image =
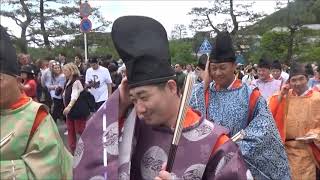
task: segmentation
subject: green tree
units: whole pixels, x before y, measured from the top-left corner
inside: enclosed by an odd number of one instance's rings
[[[263,51],[263,57],[265,57],[271,59],[284,59],[287,49],[288,39],[289,33],[287,32],[266,32],[262,37],[261,43],[261,47]]]
[[[313,45],[308,44],[310,45],[304,46],[302,47],[300,52],[299,55],[299,60],[306,62],[318,62],[319,64],[320,60],[320,43]]]
[[[255,44],[257,45],[252,45],[249,51],[246,55],[251,61],[256,62],[262,57],[270,59],[278,59],[284,63],[288,63],[286,60],[287,56],[288,44],[290,33],[287,31],[280,32],[272,31],[264,33],[260,41]],[[306,62],[319,61],[320,45],[320,40],[316,38],[320,36],[320,31],[312,30],[303,28],[296,32],[295,38],[293,44],[293,48],[294,56],[298,57],[298,59]]]
[[[203,30],[205,28],[210,28],[213,32],[217,33],[221,31],[229,31],[233,37],[234,43],[237,48],[242,52],[243,50],[241,45],[245,42],[246,38],[244,38],[245,33],[241,31],[239,32],[242,28],[247,26],[248,24],[252,24],[263,18],[265,14],[261,12],[255,12],[252,6],[255,2],[248,3],[246,4],[242,2],[237,2],[233,0],[213,0],[212,7],[206,8],[208,7],[197,7],[193,8],[188,14],[194,17],[191,24],[189,28],[195,31]],[[216,24],[213,20],[216,16],[225,17],[224,21]]]
[[[196,62],[196,59],[193,54],[192,45],[192,41],[188,39],[183,39],[179,40],[171,40],[169,43],[170,52],[171,58],[171,63],[174,64],[178,63],[181,64],[192,64]]]
[[[14,41],[15,40],[17,48],[23,53],[27,53],[27,46],[29,39],[28,41],[27,34],[27,29],[30,25],[32,21],[36,18],[37,14],[36,9],[37,4],[23,0],[11,0],[9,1],[1,2],[1,7],[0,16],[3,16],[11,19],[15,21],[15,22],[21,29],[20,37],[13,36]]]
[[[185,25],[181,24],[176,24],[174,27],[174,28],[171,33],[171,39],[180,39],[184,38],[187,34],[187,29]]]
[[[55,45],[60,45],[65,43],[65,38],[62,39],[61,37],[65,35],[72,35],[80,33],[79,26],[81,19],[79,9],[81,0],[44,0],[36,1],[14,0],[1,2],[1,8],[0,15],[10,18],[15,21],[17,25],[21,27],[21,33],[20,37],[14,37],[15,42],[17,42],[17,46],[19,50],[27,54],[27,47],[29,43],[33,43],[40,47],[45,47],[49,49]],[[98,8],[92,8],[92,14],[88,17],[94,22],[95,28],[91,31],[105,31],[107,27],[112,23],[107,21],[102,17]],[[60,40],[56,38],[60,37]]]
[[[81,0],[58,0],[54,1],[50,0],[40,0],[40,15],[35,24],[30,30],[30,34],[34,35],[35,38],[37,35],[41,35],[43,37],[41,40],[37,39],[39,47],[45,45],[48,49],[51,45],[59,45],[65,41],[63,40],[57,40],[56,44],[52,41],[57,37],[60,37],[66,35],[72,35],[81,33],[79,28],[81,19],[79,9]],[[95,27],[92,31],[105,31],[106,29],[111,23],[110,21],[107,21],[102,17],[98,8],[92,8],[91,15],[87,18],[91,19]]]

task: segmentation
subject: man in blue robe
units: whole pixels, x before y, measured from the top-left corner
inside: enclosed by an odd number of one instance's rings
[[[267,105],[266,100],[262,97],[257,89],[252,90],[249,86],[236,79],[234,73],[236,68],[235,59],[235,54],[232,45],[232,41],[228,33],[224,32],[217,34],[216,41],[216,46],[212,51],[209,58],[210,62],[206,67],[208,80],[210,75],[214,82],[207,80],[194,88],[190,103],[191,107],[206,115],[208,119],[229,129],[231,137],[243,129],[246,135],[243,140],[238,142],[238,144],[247,164],[255,179],[290,179],[290,171],[287,156],[274,122],[273,118]]]

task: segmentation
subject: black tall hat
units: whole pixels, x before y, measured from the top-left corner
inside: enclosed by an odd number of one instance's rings
[[[210,57],[210,62],[217,63],[231,62],[235,62],[236,58],[235,57],[235,52],[233,46],[232,40],[229,33],[227,32],[221,32],[217,34],[214,46],[211,52]]]
[[[19,66],[17,60],[16,51],[9,37],[9,36],[4,27],[0,26],[0,73],[2,73],[14,76],[17,75],[19,75]]]
[[[273,61],[273,62],[271,66],[272,69],[279,69],[281,71],[282,70],[281,63],[277,60]]]
[[[166,32],[163,26],[157,21],[149,17],[137,16],[124,16],[116,19],[113,25],[111,34],[113,42],[118,53],[126,66],[129,87],[134,87],[160,83],[165,82],[170,79],[174,79],[175,75],[174,71],[171,67],[171,63],[169,51],[169,45]]]
[[[198,62],[197,66],[201,68],[203,70],[205,70],[206,65],[208,58],[209,57],[205,54],[201,55],[198,61]]]
[[[308,76],[306,72],[306,68],[305,65],[295,62],[293,62],[290,66],[289,79],[294,76],[299,75],[305,75],[307,78]]]
[[[312,66],[309,62],[306,66],[305,64],[306,74],[312,76],[314,75],[314,71]]]
[[[263,68],[270,69],[271,68],[271,64],[269,60],[265,59],[261,58],[263,59],[260,59],[258,64],[258,68]]]

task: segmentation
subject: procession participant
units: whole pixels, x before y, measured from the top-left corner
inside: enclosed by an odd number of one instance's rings
[[[0,44],[0,83],[0,122],[1,126],[0,160],[1,173],[0,174],[0,179],[72,179],[72,157],[65,147],[59,133],[54,121],[48,112],[48,109],[41,104],[34,102],[31,98],[26,96],[22,91],[21,85],[18,77],[19,73],[15,49],[10,41],[9,36],[1,25]]]
[[[234,72],[236,67],[235,60],[235,55],[230,35],[226,32],[222,32],[217,34],[215,45],[210,55],[209,62],[206,69],[207,73],[207,77],[210,75],[213,80],[210,84],[207,79],[200,85],[195,88],[190,102],[191,107],[206,115],[208,119],[226,128],[230,131],[230,136],[234,135],[243,129],[246,135],[243,140],[238,142],[238,144],[248,166],[253,175],[254,179],[290,179],[290,174],[288,162],[286,154],[278,132],[271,114],[267,106],[266,102],[257,89],[252,90],[247,84],[243,83],[235,77]]]
[[[320,158],[320,93],[309,88],[307,84],[308,80],[304,65],[298,64],[292,64],[290,74],[289,83],[284,85],[281,92],[277,93],[271,97],[269,106],[276,121],[277,126],[284,144],[288,157],[292,174],[292,179],[316,179],[316,164],[319,168]],[[309,138],[302,138],[304,137],[311,137]]]
[[[115,177],[112,173],[118,173],[120,177],[124,177],[132,179],[153,179],[158,176],[162,165],[169,160],[168,154],[180,105],[180,92],[177,85],[175,73],[171,67],[168,41],[166,32],[163,26],[155,20],[148,17],[136,16],[125,16],[117,19],[113,25],[111,34],[116,49],[127,68],[127,74],[119,88],[120,90],[115,92],[91,120],[81,139],[81,147],[76,158],[75,174],[80,177],[92,177],[103,174],[107,169],[107,177]],[[189,107],[185,119],[184,128],[174,162],[171,178],[175,177],[189,179],[246,179],[250,177],[250,171],[248,171],[237,146],[225,135],[229,133],[223,128],[207,120]],[[134,148],[125,154],[116,153],[114,148],[117,135],[118,126],[113,125],[116,119],[124,115],[132,101],[135,110],[134,119],[119,122],[120,129],[128,123],[135,122],[134,135],[132,142]],[[102,156],[103,148],[95,149],[98,143],[90,137],[89,131],[97,134],[104,134],[106,138],[104,146],[108,153],[108,157]],[[97,124],[107,124],[100,119],[107,119],[112,122],[103,133]],[[119,141],[123,143],[127,129],[122,130]],[[132,155],[131,159],[125,163],[120,162],[123,157]],[[100,160],[100,164],[93,164],[99,161],[98,155],[102,159],[108,159],[107,163]],[[113,155],[119,155],[119,163]],[[115,172],[116,166],[120,166],[119,172]],[[92,168],[95,173],[87,174]],[[112,100],[114,105],[118,105],[119,109],[112,106]],[[119,144],[119,152],[124,151]],[[106,168],[101,168],[104,164],[108,164]],[[195,155],[187,156],[191,153]]]
[[[197,77],[196,80],[196,84],[201,83],[203,81],[205,72],[205,68],[208,58],[209,57],[205,54],[201,55],[198,61],[198,64],[196,66],[195,73]]]
[[[281,63],[277,60],[276,60],[272,62],[271,69],[271,73],[273,78],[277,80],[280,80],[281,82],[281,86],[285,84],[288,79],[285,79],[282,75],[282,71],[283,73]]]
[[[276,92],[280,90],[282,81],[281,80],[277,80],[272,77],[270,73],[271,65],[269,61],[265,59],[260,59],[258,66],[258,79],[252,81],[250,85],[252,89],[257,88],[258,88],[262,96],[268,101],[270,96],[274,94]]]

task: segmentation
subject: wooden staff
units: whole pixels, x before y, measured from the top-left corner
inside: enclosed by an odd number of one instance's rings
[[[3,138],[1,139],[0,144],[0,148],[4,146],[5,144],[9,142],[14,135],[14,132],[11,132]]]
[[[193,78],[191,74],[188,74],[185,80],[184,85],[183,93],[177,118],[176,124],[172,141],[169,152],[167,164],[166,169],[166,171],[171,172],[172,170],[173,165],[175,157],[179,142],[182,132],[184,121],[186,115],[187,109],[191,95],[194,82]]]

